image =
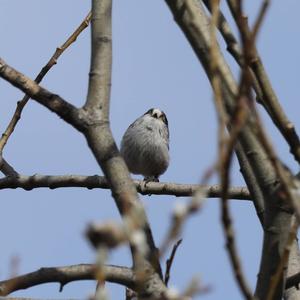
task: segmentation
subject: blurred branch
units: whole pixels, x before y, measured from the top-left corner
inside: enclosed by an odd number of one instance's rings
[[[257,295],[264,300],[267,290],[269,280],[281,259],[285,247],[292,218],[292,210],[289,201],[289,197],[278,187],[278,183],[281,183],[278,174],[274,168],[274,162],[267,151],[265,145],[262,145],[262,140],[257,135],[257,119],[251,114],[246,125],[241,132],[239,136],[239,143],[243,152],[247,155],[247,159],[264,198],[265,213],[264,224],[264,248],[261,262],[261,272],[258,279],[259,285]],[[209,67],[209,63],[211,58],[209,49],[211,42],[209,32],[209,23],[200,1],[190,0],[185,1],[181,0],[165,0],[173,14],[176,21],[186,36],[199,60],[202,64],[210,80],[212,76]],[[217,57],[222,86],[222,94],[227,113],[231,116],[233,114],[235,105],[237,99],[238,87],[230,70],[219,48]],[[292,197],[299,198],[294,184],[289,180]],[[251,182],[247,180],[247,185]],[[285,171],[291,175],[289,171]]]
[[[287,271],[286,270],[288,265],[289,256],[292,248],[293,242],[294,242],[297,235],[298,223],[294,217],[293,219],[293,223],[291,226],[291,230],[289,233],[288,239],[280,262],[277,266],[276,270],[272,277],[270,279],[269,287],[269,291],[267,295],[266,300],[270,300],[274,299],[274,296],[282,277],[283,277],[283,273]]]
[[[171,269],[176,253],[176,252],[178,248],[182,242],[182,239],[181,239],[177,241],[173,247],[170,257],[167,259],[166,264],[166,269],[164,279],[164,283],[165,281],[166,286],[168,286],[168,284],[170,277],[170,273]]]
[[[235,148],[236,154],[238,158],[241,172],[251,192],[255,208],[260,221],[263,225],[264,206],[264,202],[262,193],[261,189],[257,183],[257,180],[254,174],[251,166],[248,160],[248,158],[240,144],[238,143]],[[218,14],[218,20],[213,22],[217,24],[218,28],[222,35],[227,45],[227,49],[233,56],[241,67],[244,63],[242,52],[238,43],[230,27],[230,26],[222,12],[219,9]],[[262,93],[253,73],[252,78],[255,90],[258,98],[262,98]],[[212,8],[213,0],[203,0],[203,4],[204,3],[208,9],[212,14],[212,19],[214,14]],[[195,50],[201,45],[195,45],[193,50]],[[201,2],[201,0],[197,0]],[[199,52],[198,58],[200,54]]]
[[[294,287],[298,290],[299,290],[300,278],[300,272],[298,273],[297,273],[287,278],[285,287],[286,289],[290,289],[290,288]]]
[[[62,267],[42,268],[36,271],[4,281],[0,281],[0,296],[5,296],[15,291],[29,288],[38,285],[46,283],[56,282],[60,284],[60,291],[62,291],[63,287],[70,282],[82,280],[95,280],[95,273],[96,269],[95,265],[89,264],[81,264],[79,265],[74,265]],[[108,265],[104,267],[105,279],[107,281],[120,284],[130,288],[134,288],[134,275],[130,268]]]
[[[30,176],[20,175],[17,177],[0,178],[0,189],[11,189],[22,188],[26,190],[31,190],[37,188],[49,188],[51,189],[73,187],[81,187],[91,189],[98,188],[109,189],[109,186],[105,177],[96,175],[92,176],[72,175],[42,175],[37,174]],[[141,181],[135,180],[134,183],[138,192],[144,195],[170,195],[178,197],[188,197],[193,196],[196,191],[200,188],[205,191],[207,198],[218,198],[221,194],[221,189],[219,185],[206,185],[184,184],[161,182],[148,182],[146,186],[142,180]],[[229,197],[230,199],[245,200],[251,201],[251,195],[246,187],[230,187],[228,191]]]
[[[292,154],[300,165],[300,140],[293,124],[288,118],[284,111],[276,94],[274,91],[256,47],[254,44],[251,50],[252,53],[251,62],[249,66],[251,69],[259,85],[262,95],[260,99],[270,116],[272,120],[279,130],[289,145]],[[247,22],[243,22],[243,28],[245,36],[252,39],[257,33],[258,27],[261,23],[260,19],[264,16],[269,3],[270,2],[265,0],[262,4],[258,18],[253,32],[252,34]],[[227,0],[229,7],[236,22],[240,29],[239,20],[240,18],[237,13],[237,10],[239,6],[239,1],[235,0]],[[235,58],[240,56],[236,50]]]
[[[55,52],[46,64],[39,73],[35,79],[35,83],[40,83],[44,77],[52,67],[56,64],[58,59],[69,46],[76,41],[77,38],[80,34],[89,24],[91,17],[91,13],[89,13],[80,25],[76,29],[66,41],[64,44],[57,48]],[[5,146],[10,136],[13,132],[21,116],[23,110],[31,96],[25,95],[22,100],[17,103],[17,107],[11,120],[0,140],[0,153],[2,153]]]
[[[126,233],[124,229],[124,226],[118,224],[114,222],[106,222],[108,223],[101,224],[97,224],[93,223],[89,225],[86,234],[87,237],[93,246],[97,249],[102,246],[103,246],[108,249],[110,249],[114,248],[127,241],[128,241]]]
[[[300,298],[300,293],[299,286],[294,280],[294,285],[293,283],[290,287],[291,279],[292,281],[294,275],[295,275],[299,272],[300,268],[300,252],[298,243],[298,239],[296,238],[293,242],[290,253],[288,261],[286,287],[285,285],[284,297],[282,297],[286,300],[290,300],[294,299],[295,300]],[[299,280],[300,278],[299,277],[298,282],[300,282]]]
[[[71,282],[83,280],[96,280],[95,272],[96,268],[94,264],[82,264],[80,265],[76,265],[61,267],[42,268],[36,271],[12,278],[8,280],[0,281],[0,296],[6,296],[13,292],[46,283],[60,283],[60,290],[67,284]],[[104,269],[106,281],[123,285],[133,290],[135,286],[135,276],[130,268],[117,266],[107,265]],[[300,281],[300,273],[296,273],[296,274],[288,278],[286,282],[286,290],[294,287],[298,288]]]
[[[288,119],[272,87],[257,49],[254,47],[253,51],[254,51],[250,66],[251,70],[251,75],[253,82],[253,86],[259,100],[269,114],[274,123],[277,127],[290,146],[291,151],[295,157],[299,164],[300,162],[300,142],[299,137],[292,122]],[[220,11],[218,23],[218,27],[227,45],[227,49],[232,55],[240,66],[242,66],[244,62],[244,58],[241,49],[224,15]],[[263,1],[258,18],[254,28],[254,38],[256,35],[270,1]],[[211,12],[211,7],[210,0],[202,0]],[[232,1],[228,1],[231,5],[231,7],[236,8],[236,0]],[[250,30],[247,23],[245,23],[247,35],[250,35]]]
[[[231,264],[233,271],[245,298],[248,299],[253,299],[252,293],[247,283],[242,267],[241,261],[238,253],[232,219],[230,213],[228,202],[229,197],[228,192],[230,181],[230,169],[234,150],[238,137],[246,122],[247,118],[243,95],[239,95],[238,97],[236,110],[230,121],[230,137],[224,147],[220,148],[219,161],[219,169],[222,193],[221,194],[221,218],[226,242],[226,246],[230,259]]]
[[[218,70],[220,69],[218,57],[218,44],[215,29],[218,22],[219,14],[219,0],[211,0],[211,10],[212,14],[210,24],[210,54],[211,82],[213,89],[219,126],[219,142],[218,169],[221,185],[221,217],[223,230],[226,242],[226,247],[230,260],[231,266],[238,284],[243,294],[246,299],[253,299],[252,291],[249,287],[245,277],[237,248],[232,219],[230,213],[228,201],[228,191],[230,183],[230,171],[234,150],[237,143],[238,136],[245,125],[248,117],[248,111],[243,90],[244,77],[242,73],[240,86],[234,110],[231,116],[228,115],[222,97],[222,87]],[[226,126],[230,131],[230,136],[226,137],[225,130]]]
[[[250,65],[252,78],[253,82],[253,86],[259,100],[269,114],[274,123],[277,127],[290,146],[292,152],[299,164],[300,161],[300,142],[299,137],[292,122],[287,117],[272,87],[256,47],[254,50],[254,56]],[[227,49],[235,59],[240,66],[243,64],[244,60],[240,47],[224,15],[220,12],[218,27],[227,45]],[[269,1],[264,1],[258,17],[254,31],[254,35],[255,37],[269,3]],[[203,0],[203,1],[210,11],[211,9],[210,0]],[[236,6],[236,1],[230,1],[235,8]],[[248,34],[250,34],[250,29],[246,23],[247,29]]]
[[[252,32],[251,37],[252,40],[255,41],[258,33],[262,26],[262,24],[264,20],[268,9],[270,4],[270,0],[264,0],[261,4],[261,8],[259,9],[259,13],[255,21]]]
[[[274,171],[278,180],[277,186],[272,194],[266,195],[265,200],[266,214],[265,221],[264,243],[260,268],[260,275],[257,283],[256,292],[257,298],[270,299],[278,299],[282,297],[287,273],[282,271],[286,268],[291,246],[295,238],[295,232],[297,229],[297,224],[291,225],[295,221],[291,219],[293,208],[299,221],[300,220],[299,199],[299,195],[294,192],[297,188],[296,181],[292,180],[291,172],[287,171],[277,157],[273,148],[264,130],[260,119],[253,102],[252,107],[252,115],[255,117],[257,126],[256,135],[264,150],[268,154],[270,162],[273,166]],[[250,102],[252,102],[250,89],[251,79],[250,67],[256,59],[256,53],[255,38],[268,5],[266,1],[262,4],[260,12],[256,21],[252,33],[249,29],[247,20],[242,9],[242,2],[234,0],[227,0],[229,6],[232,14],[236,22],[242,40],[244,63],[242,66],[242,71],[248,83],[248,97]],[[279,251],[273,253],[277,255],[276,259],[270,256],[270,249],[276,249],[272,246],[279,240],[281,244]],[[283,204],[277,206],[272,203],[274,199],[270,200],[271,195],[272,199],[277,192],[277,202],[283,202]],[[291,212],[286,218],[286,211]],[[271,233],[276,228],[276,235]],[[291,234],[287,234],[291,229]],[[271,89],[270,85],[267,89]]]

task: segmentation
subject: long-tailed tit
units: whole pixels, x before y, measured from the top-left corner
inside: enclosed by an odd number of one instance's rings
[[[122,139],[121,146],[121,153],[131,173],[136,174],[140,174],[144,176],[146,181],[158,181],[159,176],[165,172],[169,164],[169,133],[167,117],[164,112],[157,108],[152,108],[132,123],[126,131]]]

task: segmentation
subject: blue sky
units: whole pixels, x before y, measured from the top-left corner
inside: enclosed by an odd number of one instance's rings
[[[164,2],[160,0],[115,0],[113,7],[113,75],[111,105],[111,124],[115,139],[119,143],[124,132],[130,123],[151,107],[158,107],[165,111],[169,121],[171,141],[170,145],[171,165],[160,181],[187,183],[197,183],[204,171],[213,164],[217,154],[217,126],[210,85],[203,70]],[[68,189],[53,190],[41,189],[28,192],[21,190],[1,190],[2,215],[0,221],[1,246],[0,267],[0,279],[6,279],[10,272],[10,262],[15,255],[20,258],[19,273],[31,272],[42,266],[58,266],[81,263],[93,263],[96,255],[83,236],[86,226],[90,221],[121,220],[109,191],[98,190]],[[0,56],[10,64],[32,78],[48,60],[57,46],[61,45],[90,10],[90,1],[68,0],[30,0],[26,1],[0,0]],[[102,174],[89,150],[83,137],[73,129],[37,103],[31,101],[24,110],[23,117],[5,149],[5,157],[21,174]],[[233,277],[225,248],[220,219],[219,199],[208,199],[201,211],[187,222],[184,232],[184,240],[178,251],[173,267],[170,284],[180,289],[184,288],[195,274],[199,275],[202,283],[211,286],[211,291],[202,299],[242,299]],[[297,101],[300,95],[299,86],[299,62],[300,44],[297,38],[300,32],[298,13],[300,6],[300,1],[286,0],[283,6],[280,1],[273,1],[262,30],[259,36],[258,47],[274,87],[285,110],[299,131],[300,124]],[[86,98],[90,55],[90,33],[88,28],[64,55],[41,84],[79,107]],[[259,265],[262,237],[262,232],[252,205],[247,202],[231,201],[231,205],[239,250],[248,282],[254,288]],[[156,242],[160,243],[168,227],[175,202],[188,200],[167,196],[142,197],[152,227]],[[84,298],[93,293],[95,286],[92,282],[75,282],[65,286],[63,294],[58,293],[58,284],[48,284],[15,293],[15,296],[53,298]],[[0,79],[0,94],[2,106],[0,113],[0,130],[4,130],[22,93]],[[299,170],[283,140],[265,114],[261,111],[268,131],[279,156],[295,172]],[[130,266],[130,255],[126,246],[110,254],[109,263]],[[256,15],[260,1],[244,1],[251,23]],[[121,299],[125,289],[109,284],[108,288],[112,299]],[[236,161],[232,173],[232,184],[244,185]],[[225,54],[237,77],[238,69],[230,56]],[[210,183],[219,183],[215,176]],[[227,12],[224,0],[223,6]]]

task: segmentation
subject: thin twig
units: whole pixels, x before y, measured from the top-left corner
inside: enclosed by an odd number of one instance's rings
[[[170,273],[171,269],[176,253],[176,252],[178,248],[182,242],[182,239],[180,239],[174,244],[170,257],[167,259],[166,264],[166,269],[164,279],[164,283],[165,281],[166,286],[168,286],[168,284],[170,277]]]
[[[56,64],[58,59],[69,46],[76,41],[77,38],[80,34],[89,24],[91,17],[91,11],[85,18],[82,22],[66,41],[64,44],[57,48],[55,52],[46,64],[39,73],[35,79],[35,83],[40,83],[45,76],[52,67]],[[21,117],[22,112],[30,97],[26,94],[21,101],[17,102],[17,107],[11,120],[3,134],[0,140],[0,153],[2,153],[5,146],[10,136],[13,132],[18,122]]]
[[[255,41],[258,33],[262,25],[263,21],[265,18],[268,8],[269,8],[270,0],[264,0],[262,4],[261,3],[261,8],[259,9],[259,13],[255,21],[255,23],[253,27],[252,33],[252,37],[251,37],[253,41]]]

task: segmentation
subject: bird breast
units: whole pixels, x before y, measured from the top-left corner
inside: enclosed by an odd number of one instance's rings
[[[131,172],[135,174],[141,174],[145,176],[158,176],[165,172],[168,166],[169,162],[168,144],[167,133],[164,131],[168,130],[160,120],[144,118],[143,119],[139,119],[128,128],[123,138],[121,146],[121,152]]]

